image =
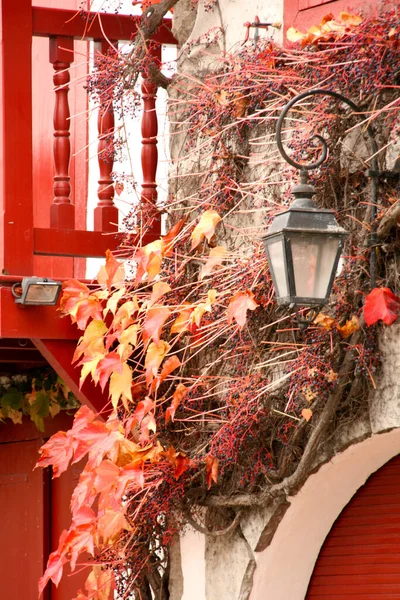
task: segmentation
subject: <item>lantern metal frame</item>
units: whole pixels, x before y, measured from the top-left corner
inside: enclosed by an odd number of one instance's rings
[[[348,106],[354,115],[365,121],[361,108],[344,95],[329,89],[312,89],[295,96],[285,105],[278,119],[276,129],[276,140],[279,152],[286,162],[300,171],[301,183],[292,190],[296,199],[289,208],[276,216],[267,234],[263,239],[268,259],[269,255],[268,246],[280,237],[283,241],[286,280],[289,294],[280,298],[276,277],[271,267],[271,273],[279,305],[288,305],[297,311],[297,306],[321,306],[329,302],[330,293],[336,273],[341,252],[347,232],[338,225],[334,217],[334,211],[318,208],[312,197],[315,193],[315,189],[307,183],[307,172],[318,168],[328,159],[328,148],[326,140],[320,135],[314,135],[309,141],[316,140],[321,148],[321,153],[316,161],[309,163],[299,163],[287,154],[282,142],[282,127],[287,114],[294,105],[305,99],[317,96],[329,96]],[[298,228],[284,227],[278,228],[284,214],[294,214],[299,210],[308,211],[310,218],[320,213],[330,214],[334,220],[329,227],[324,230],[315,231],[314,234],[329,237],[330,233],[340,239],[336,258],[333,265],[325,298],[318,299],[299,297],[292,293],[296,291],[294,278],[292,254],[288,238],[295,231],[298,236],[304,230],[304,235],[313,234],[314,227],[311,219],[309,227],[303,225]],[[368,123],[365,128],[372,148],[371,169],[365,173],[371,179],[371,222],[369,243],[370,251],[370,271],[371,287],[376,287],[376,250],[377,238],[376,234],[377,196],[378,182],[380,178],[399,177],[400,171],[400,159],[397,160],[393,171],[379,171],[377,159],[378,148],[371,125]]]

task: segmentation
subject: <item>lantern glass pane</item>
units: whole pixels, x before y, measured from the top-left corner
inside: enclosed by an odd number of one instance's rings
[[[283,240],[281,239],[268,245],[267,248],[269,256],[270,268],[273,273],[277,296],[282,297],[288,296],[288,290],[286,272],[286,264],[284,252]]]
[[[322,299],[326,297],[339,246],[339,238],[322,235],[308,234],[310,235],[291,235],[291,244],[296,292],[296,296],[302,298],[311,298]]]
[[[58,293],[59,286],[52,284],[38,283],[30,284],[27,290],[24,302],[28,304],[54,304]]]

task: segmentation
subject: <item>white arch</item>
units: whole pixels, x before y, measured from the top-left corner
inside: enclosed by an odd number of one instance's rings
[[[257,564],[250,600],[304,600],[312,573],[322,545],[333,523],[356,492],[365,482],[369,476],[400,452],[400,428],[389,432],[372,436],[337,455],[328,463],[322,466],[317,473],[310,476],[298,494],[290,499],[291,504],[277,530],[270,546],[265,550],[257,554]]]

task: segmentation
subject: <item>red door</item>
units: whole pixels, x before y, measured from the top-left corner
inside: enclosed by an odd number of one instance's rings
[[[33,469],[38,457],[38,451],[44,440],[60,429],[66,430],[72,425],[72,418],[61,414],[48,422],[49,430],[44,434],[40,433],[29,420],[22,425],[0,424],[0,596],[1,600],[35,600],[38,596],[38,581],[44,571],[49,552],[57,548],[60,532],[70,525],[69,501],[78,476],[79,465],[52,482],[49,470]],[[43,598],[49,600],[70,600],[75,597],[78,589],[83,588],[87,573],[86,569],[75,576],[62,578],[58,590],[52,584],[51,595],[47,586]]]
[[[392,600],[400,598],[400,454],[370,477],[365,484],[355,495],[336,521],[326,539],[319,556],[312,576],[306,598],[310,600],[326,600],[330,599],[345,600]]]

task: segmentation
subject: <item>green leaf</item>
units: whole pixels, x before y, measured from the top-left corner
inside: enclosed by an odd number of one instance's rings
[[[3,407],[7,407],[16,410],[20,409],[22,405],[23,399],[23,395],[15,388],[11,387],[0,399],[0,405]]]

